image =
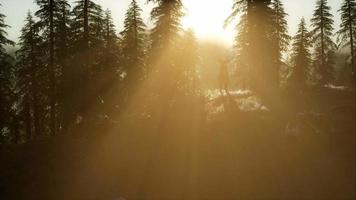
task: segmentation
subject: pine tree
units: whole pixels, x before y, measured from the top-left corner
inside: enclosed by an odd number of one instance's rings
[[[154,21],[154,27],[151,34],[152,45],[152,49],[157,52],[162,53],[162,50],[168,49],[168,47],[174,47],[175,45],[176,39],[181,29],[180,21],[184,14],[182,11],[183,5],[181,0],[148,0],[149,2],[153,2],[159,4],[155,7],[154,7],[151,13],[151,17]]]
[[[292,73],[289,78],[289,85],[294,89],[298,90],[298,91],[302,89],[306,86],[308,80],[309,70],[311,62],[311,54],[309,49],[311,46],[311,40],[310,33],[308,32],[304,18],[303,18],[298,26],[298,30],[296,34],[293,39],[292,52],[292,60],[293,68]]]
[[[73,18],[71,26],[77,45],[75,46],[81,51],[85,51],[89,48],[97,46],[103,39],[103,31],[104,23],[103,11],[100,5],[97,4],[90,0],[79,0],[75,2],[75,5],[72,11]]]
[[[56,62],[60,67],[60,69],[61,75],[65,76],[66,61],[68,60],[68,56],[69,44],[71,39],[70,26],[71,21],[70,16],[70,6],[67,0],[60,0],[58,3],[58,12],[56,13],[55,28],[55,48],[56,52],[55,57]]]
[[[104,43],[103,58],[102,67],[104,67],[111,70],[117,68],[118,64],[118,57],[119,53],[118,42],[118,38],[115,31],[115,27],[110,10],[106,10],[105,12],[104,23]]]
[[[126,13],[124,24],[124,30],[120,34],[122,39],[121,43],[122,51],[122,63],[125,70],[127,74],[128,84],[132,85],[143,79],[144,62],[145,52],[145,46],[146,26],[143,21],[141,14],[142,10],[141,9],[135,0],[133,0],[130,5]]]
[[[2,138],[4,129],[5,127],[9,128],[9,126],[11,115],[11,107],[12,101],[11,103],[12,88],[11,90],[13,73],[12,68],[12,58],[7,52],[5,48],[9,45],[14,45],[14,42],[8,39],[6,30],[9,26],[5,22],[5,16],[0,12],[0,114],[0,144],[4,138]]]
[[[40,68],[43,51],[41,49],[42,38],[39,34],[39,29],[30,12],[29,12],[25,21],[25,24],[21,31],[20,42],[19,40],[20,49],[16,53],[17,57],[18,73],[18,86],[20,93],[23,97],[20,103],[24,117],[23,117],[26,125],[27,139],[32,139],[32,126],[36,137],[40,136],[40,100],[39,96],[40,94],[38,85],[41,81],[39,75]],[[32,117],[30,113],[33,113],[33,117]]]
[[[182,12],[183,6],[181,0],[149,0],[149,2],[154,2],[156,5],[151,12],[151,17],[154,21],[154,28],[153,28],[150,36],[151,42],[151,46],[149,54],[149,60],[150,70],[154,72],[150,78],[154,83],[154,90],[158,92],[162,97],[166,98],[167,103],[172,100],[172,93],[176,94],[179,89],[179,78],[175,75],[179,74],[179,67],[178,62],[180,33],[182,32],[181,25],[181,19],[184,15],[183,10]]]
[[[57,113],[56,104],[58,103],[57,96],[57,85],[55,55],[55,37],[56,15],[60,11],[60,7],[59,0],[35,0],[40,9],[34,14],[41,20],[37,23],[42,30],[44,34],[44,45],[48,52],[48,55],[46,55],[47,75],[49,79],[49,92],[48,92],[50,111],[50,116],[49,127],[51,135],[55,135],[57,130],[56,125],[56,118]]]
[[[245,0],[240,1],[234,1],[233,8],[231,15],[225,20],[225,27],[231,24],[241,14],[240,22],[235,25],[235,28],[237,33],[235,37],[234,46],[236,67],[239,74],[240,80],[239,80],[244,87],[249,86],[252,84],[249,77],[251,76],[250,69],[248,64],[251,59],[250,56],[252,56],[250,48],[250,42],[251,38],[249,33],[251,28],[250,24],[251,22],[251,17],[250,13],[252,9],[252,5],[251,1]]]
[[[288,33],[288,25],[286,17],[289,15],[284,11],[284,6],[281,0],[273,0],[272,3],[272,15],[273,27],[272,38],[274,45],[275,52],[274,55],[274,62],[277,67],[277,76],[276,80],[279,85],[280,83],[280,77],[281,67],[283,63],[282,58],[282,54],[288,50],[289,43],[291,39],[291,38]]]
[[[101,6],[90,0],[77,0],[72,11],[73,18],[71,26],[72,30],[73,38],[72,51],[74,55],[73,61],[79,68],[77,71],[80,81],[77,93],[79,93],[76,101],[76,112],[82,113],[86,111],[89,105],[90,95],[89,87],[90,79],[93,75],[93,70],[99,68],[100,59],[103,55],[103,48],[105,35],[104,28],[104,23],[103,12]]]
[[[59,10],[56,14],[55,39],[56,37],[55,44],[56,49],[55,60],[57,64],[59,76],[58,79],[57,96],[58,94],[58,115],[57,132],[65,133],[69,124],[73,117],[69,114],[73,111],[72,104],[73,104],[70,93],[71,87],[73,87],[70,83],[70,78],[73,74],[71,73],[73,72],[70,68],[70,61],[71,57],[69,53],[70,47],[71,38],[70,25],[71,21],[70,16],[70,6],[67,0],[60,0],[58,4]]]
[[[332,39],[333,35],[333,15],[329,12],[331,11],[331,7],[327,5],[327,0],[318,0],[317,3],[316,8],[314,12],[313,17],[311,21],[313,29],[311,32],[312,36],[312,41],[314,45],[315,49],[315,53],[314,57],[317,69],[321,77],[320,84],[324,85],[333,81],[333,66],[326,65],[331,63],[333,63],[327,60],[332,58],[327,56],[333,54],[328,51],[335,51],[336,46]]]
[[[338,39],[343,47],[349,46],[350,48],[351,67],[353,79],[356,80],[356,75],[355,56],[355,51],[356,43],[355,45],[356,23],[356,1],[354,0],[344,0],[341,7],[342,8],[338,11],[341,13],[341,20],[340,29],[337,33],[338,35]]]
[[[249,80],[247,84],[249,85],[250,89],[260,91],[261,94],[265,92],[261,90],[266,90],[266,86],[272,88],[276,87],[276,76],[277,72],[272,54],[270,50],[271,46],[273,43],[271,39],[272,38],[271,33],[273,33],[273,26],[272,9],[270,8],[271,2],[270,0],[259,0],[255,1],[247,0],[234,0],[233,9],[231,14],[226,21],[226,26],[232,22],[240,15],[241,19],[239,23],[236,27],[238,33],[236,37],[235,48],[237,52],[238,68],[245,68],[246,76]]]

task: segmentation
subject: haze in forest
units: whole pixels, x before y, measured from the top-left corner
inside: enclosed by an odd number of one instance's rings
[[[356,199],[356,0],[0,0],[0,200],[86,200],[90,199],[125,200],[171,200],[296,199],[331,200]]]

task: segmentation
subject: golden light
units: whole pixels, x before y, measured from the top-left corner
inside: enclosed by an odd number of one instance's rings
[[[200,39],[213,39],[218,40],[227,44],[231,44],[234,37],[234,26],[229,26],[228,28],[224,29],[223,25],[225,20],[228,16],[231,11],[232,7],[232,0],[182,0],[185,7],[185,11],[186,15],[183,20],[183,26],[185,29],[192,28]]]

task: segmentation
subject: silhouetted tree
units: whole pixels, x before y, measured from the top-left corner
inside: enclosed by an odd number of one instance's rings
[[[356,68],[355,63],[355,38],[356,30],[355,32],[356,26],[356,1],[354,0],[344,0],[342,4],[341,8],[339,11],[341,14],[341,20],[340,29],[337,33],[338,35],[338,39],[340,43],[344,47],[349,46],[350,48],[351,67],[353,79],[356,80],[356,76],[355,72]]]
[[[76,105],[76,112],[85,112],[90,103],[90,96],[89,85],[93,70],[98,68],[99,61],[103,54],[104,37],[104,26],[105,22],[103,16],[103,12],[101,6],[90,0],[77,0],[72,11],[73,18],[71,26],[73,36],[72,51],[74,55],[73,62],[79,68],[77,71],[77,77],[75,77],[78,81],[77,99],[74,101]]]
[[[113,69],[117,68],[118,64],[119,53],[118,42],[118,38],[116,34],[115,27],[110,10],[106,10],[105,12],[104,23],[104,44],[103,59],[103,63],[101,64],[103,68],[112,70]]]
[[[283,65],[282,56],[288,49],[291,38],[289,34],[288,33],[288,25],[286,17],[289,15],[284,11],[284,6],[281,0],[273,0],[272,3],[272,19],[273,25],[272,23],[273,28],[272,37],[273,42],[275,51],[273,55],[274,57],[274,62],[277,68],[277,75],[276,80],[278,84],[280,84],[280,80],[281,66]]]
[[[0,143],[5,141],[4,136],[5,132],[10,132],[9,128],[11,116],[11,110],[12,104],[11,100],[12,92],[12,80],[13,76],[12,63],[12,57],[8,54],[6,50],[6,46],[10,45],[14,45],[14,42],[8,39],[6,30],[9,26],[5,22],[5,15],[0,12],[0,114]]]
[[[71,58],[69,51],[70,49],[70,44],[72,40],[70,28],[71,21],[70,17],[70,6],[67,0],[60,0],[58,4],[59,10],[56,14],[55,39],[56,37],[55,43],[56,51],[55,58],[58,69],[59,76],[58,79],[57,96],[58,94],[58,117],[57,130],[62,132],[66,132],[68,127],[69,123],[72,119],[71,113],[73,112],[72,99],[71,91],[73,86],[70,81],[71,76],[73,76],[71,66],[70,64]]]
[[[151,12],[151,17],[154,21],[154,27],[151,34],[152,45],[152,49],[162,54],[162,50],[166,50],[170,47],[175,47],[176,43],[177,36],[181,30],[181,26],[180,21],[184,14],[182,11],[183,5],[181,0],[148,0],[149,2],[153,2],[158,4]]]
[[[314,11],[313,17],[311,21],[313,29],[311,32],[312,36],[312,41],[314,45],[315,49],[315,53],[314,57],[315,61],[315,66],[321,77],[320,84],[324,85],[333,81],[334,71],[333,73],[334,66],[326,65],[334,63],[331,61],[327,61],[334,58],[330,56],[334,54],[328,51],[335,51],[336,46],[332,39],[333,35],[333,15],[329,12],[331,11],[331,7],[327,5],[327,0],[318,0],[317,3],[316,8]]]
[[[292,52],[292,62],[293,66],[292,73],[289,78],[289,86],[299,91],[305,88],[306,84],[307,84],[310,67],[311,61],[311,54],[309,49],[311,46],[311,40],[310,33],[308,32],[304,18],[303,18],[298,26],[298,30],[296,34],[293,39]]]
[[[40,20],[37,25],[42,29],[43,33],[44,43],[45,48],[47,49],[48,55],[45,56],[46,62],[49,81],[48,96],[49,96],[50,116],[49,126],[51,135],[55,135],[57,130],[56,125],[56,118],[57,113],[56,109],[56,105],[58,102],[56,89],[57,85],[55,59],[55,33],[56,19],[57,21],[56,14],[60,11],[60,7],[59,0],[36,0],[37,5],[39,6],[39,10],[35,14]]]
[[[17,58],[18,78],[18,88],[22,97],[20,103],[20,111],[24,119],[27,136],[27,140],[32,138],[32,128],[36,137],[37,137],[41,134],[40,132],[42,124],[40,124],[40,101],[39,96],[40,94],[39,89],[39,85],[42,81],[39,75],[40,70],[43,51],[41,49],[42,39],[39,33],[39,29],[34,20],[30,12],[29,12],[25,21],[25,24],[21,31],[20,42],[19,40],[20,49],[16,53]]]
[[[123,67],[127,74],[127,85],[131,86],[136,84],[143,79],[144,69],[145,64],[144,60],[145,56],[145,44],[146,30],[146,26],[141,16],[141,9],[135,0],[133,0],[130,5],[126,13],[124,24],[124,30],[120,33],[122,39],[121,43],[122,53],[122,58],[121,62]]]
[[[272,38],[271,33],[273,33],[273,23],[271,4],[271,0],[259,0],[255,1],[247,0],[234,0],[233,9],[231,14],[226,21],[226,25],[232,22],[236,17],[241,16],[241,20],[235,29],[239,32],[236,38],[236,46],[238,63],[238,67],[245,68],[246,75],[249,79],[248,84],[251,89],[261,91],[262,87],[265,92],[267,88],[276,88],[276,74],[278,74],[271,51],[271,47],[273,43],[271,39]]]
[[[104,36],[104,26],[105,22],[101,6],[97,4],[90,0],[77,0],[72,12],[73,18],[71,26],[74,36],[73,36],[75,41],[74,45],[77,51],[85,51],[89,49],[87,48],[92,48],[96,47],[103,42]]]
[[[151,17],[154,21],[154,26],[150,35],[151,41],[151,46],[149,54],[149,65],[151,73],[150,78],[153,84],[154,92],[159,95],[153,95],[165,102],[163,104],[167,105],[174,100],[178,90],[180,89],[179,84],[181,80],[179,80],[179,63],[177,63],[177,57],[179,53],[179,39],[181,36],[181,19],[184,14],[182,10],[183,6],[181,0],[149,0],[149,2],[153,2],[157,5],[151,10]]]

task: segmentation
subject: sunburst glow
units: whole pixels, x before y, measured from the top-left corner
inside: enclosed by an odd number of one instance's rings
[[[228,15],[231,9],[232,5],[232,1],[230,0],[184,0],[185,12],[186,14],[183,20],[183,24],[184,28],[192,28],[195,32],[198,37],[204,39],[215,39],[223,41],[227,43],[231,43],[234,33],[232,25],[226,29],[223,28],[224,22]]]

